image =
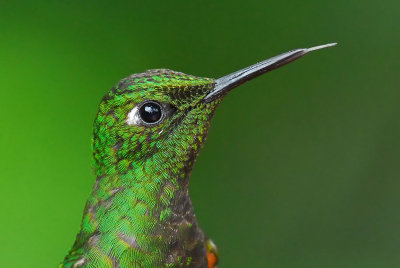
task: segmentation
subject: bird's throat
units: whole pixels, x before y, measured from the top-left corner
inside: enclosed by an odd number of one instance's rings
[[[173,158],[158,160],[154,157],[136,166],[130,164],[131,168],[125,169],[121,173],[120,164],[115,163],[115,167],[110,170],[106,170],[98,176],[86,205],[83,218],[81,231],[73,248],[85,258],[89,259],[90,254],[99,254],[111,263],[120,262],[126,254],[135,254],[135,259],[149,264],[166,263],[182,264],[189,261],[195,263],[200,267],[204,261],[205,251],[204,235],[198,225],[188,191],[189,177],[194,161],[185,161],[186,165],[180,164],[180,156],[175,154],[176,164]],[[131,159],[120,159],[126,163],[132,163]],[[160,160],[170,164],[164,166],[160,165]]]

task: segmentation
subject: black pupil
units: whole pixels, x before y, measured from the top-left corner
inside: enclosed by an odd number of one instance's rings
[[[147,103],[143,105],[142,106],[139,111],[141,119],[145,122],[148,123],[155,123],[160,120],[160,119],[162,115],[161,108],[159,104],[150,102],[152,103]]]

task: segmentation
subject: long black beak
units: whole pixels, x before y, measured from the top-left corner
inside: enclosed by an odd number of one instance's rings
[[[331,43],[325,45],[317,46],[310,48],[305,48],[293,50],[271,58],[255,64],[215,80],[215,87],[204,99],[205,102],[210,102],[215,100],[225,95],[231,90],[236,87],[246,82],[267,72],[271,71],[289,63],[298,59],[312,51],[334,46],[337,44],[335,43]]]

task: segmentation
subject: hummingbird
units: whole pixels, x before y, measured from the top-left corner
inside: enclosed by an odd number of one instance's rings
[[[122,268],[139,267],[149,268],[168,267],[187,267],[216,268],[218,261],[218,252],[216,247],[199,226],[189,194],[188,188],[190,175],[195,161],[204,143],[215,110],[229,91],[252,79],[300,58],[309,52],[337,45],[333,43],[325,45],[289,51],[217,79],[203,78],[166,69],[154,69],[131,75],[119,81],[101,100],[95,120],[92,143],[93,163],[96,179],[90,195],[85,206],[80,230],[72,247],[59,267],[118,267]]]

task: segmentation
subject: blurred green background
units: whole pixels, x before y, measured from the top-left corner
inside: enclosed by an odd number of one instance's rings
[[[217,111],[206,145],[195,167],[191,180],[191,195],[200,224],[220,248],[221,267],[362,267],[400,267],[400,126],[399,117],[400,3],[396,1],[324,1],[316,0],[294,1],[230,1],[0,1],[0,31],[1,183],[1,245],[1,267],[56,267],[72,245],[79,227],[84,204],[94,181],[90,165],[90,140],[93,120],[101,97],[122,77],[151,68],[168,68],[199,76],[218,77],[288,50],[338,41],[337,47],[313,53],[305,58],[246,84],[231,93]]]

